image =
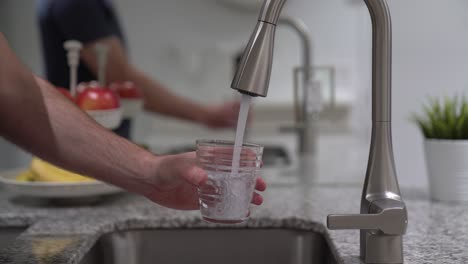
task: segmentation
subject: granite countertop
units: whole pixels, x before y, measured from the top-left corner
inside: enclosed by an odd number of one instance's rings
[[[1,190],[0,199],[0,228],[17,227],[27,227],[24,232],[5,248],[0,249],[0,263],[6,264],[11,263],[45,264],[78,263],[102,234],[120,230],[151,228],[165,229],[182,228],[213,228],[226,227],[207,223],[201,220],[198,212],[181,212],[160,207],[139,196],[128,194],[124,194],[106,198],[92,206],[54,206],[23,198],[16,198]],[[265,194],[265,202],[263,206],[253,208],[251,219],[246,223],[232,228],[289,228],[311,230],[324,234],[331,242],[331,248],[341,262],[346,264],[359,263],[357,256],[359,252],[359,231],[328,231],[325,227],[326,216],[331,213],[357,213],[359,208],[361,190],[355,187],[323,186],[272,187]],[[468,263],[468,205],[447,204],[430,202],[424,193],[416,190],[404,190],[403,195],[407,204],[409,216],[409,225],[407,234],[404,238],[405,263]]]

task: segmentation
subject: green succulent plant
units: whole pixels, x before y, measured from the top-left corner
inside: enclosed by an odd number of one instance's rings
[[[456,96],[452,98],[446,97],[442,100],[435,98],[430,98],[428,104],[424,105],[424,115],[413,115],[412,119],[420,128],[426,138],[433,139],[446,139],[459,140],[468,139],[468,102],[464,96],[462,97]]]

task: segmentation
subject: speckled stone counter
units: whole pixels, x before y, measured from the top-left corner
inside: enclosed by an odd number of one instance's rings
[[[4,190],[0,190],[0,228],[19,227],[28,227],[15,239],[7,247],[0,249],[0,263],[7,264],[11,263],[44,264],[78,263],[102,235],[109,232],[132,229],[215,228],[221,227],[201,221],[198,212],[181,212],[163,208],[135,195],[125,194],[107,198],[92,206],[79,207],[54,206],[22,198],[11,197]],[[328,231],[325,227],[326,216],[331,213],[355,213],[359,211],[361,189],[356,187],[321,186],[309,187],[271,187],[265,194],[265,204],[252,210],[252,218],[246,223],[231,228],[289,228],[309,230],[322,233],[330,242],[332,251],[341,263],[351,264],[360,263],[357,257],[359,253],[359,231]],[[410,221],[407,234],[404,238],[405,263],[468,263],[468,205],[460,205],[429,202],[424,193],[412,190],[403,190],[403,195],[407,204]]]

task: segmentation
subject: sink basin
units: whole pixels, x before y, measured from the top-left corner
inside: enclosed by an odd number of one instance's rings
[[[25,231],[26,228],[24,227],[11,227],[7,228],[0,228],[0,249],[9,246],[13,240],[15,240],[21,233]]]
[[[102,236],[79,264],[124,264],[151,264],[156,263],[173,264],[190,264],[194,263],[213,264],[235,264],[244,263],[267,264],[332,264],[337,262],[332,254],[329,246],[324,237],[320,234],[312,232],[282,229],[176,229],[172,230],[138,230],[112,233]]]
[[[291,165],[292,163],[291,158],[287,150],[283,147],[279,145],[265,145],[264,148],[263,155],[262,159],[264,168],[277,168],[275,167],[283,168]],[[187,152],[191,152],[196,150],[194,145],[184,145],[182,146],[174,147],[163,153],[164,154],[177,154]]]

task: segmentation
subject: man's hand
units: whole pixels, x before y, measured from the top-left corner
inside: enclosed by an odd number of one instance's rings
[[[195,152],[160,157],[155,163],[153,168],[154,174],[149,176],[148,181],[153,187],[153,191],[145,195],[151,200],[161,205],[171,208],[185,210],[195,210],[199,208],[199,203],[198,198],[197,187],[206,183],[208,177],[205,171],[196,165],[196,156]],[[262,178],[257,178],[256,191],[265,191],[266,185]],[[262,196],[255,192],[251,203],[258,205],[262,204],[263,200]]]

